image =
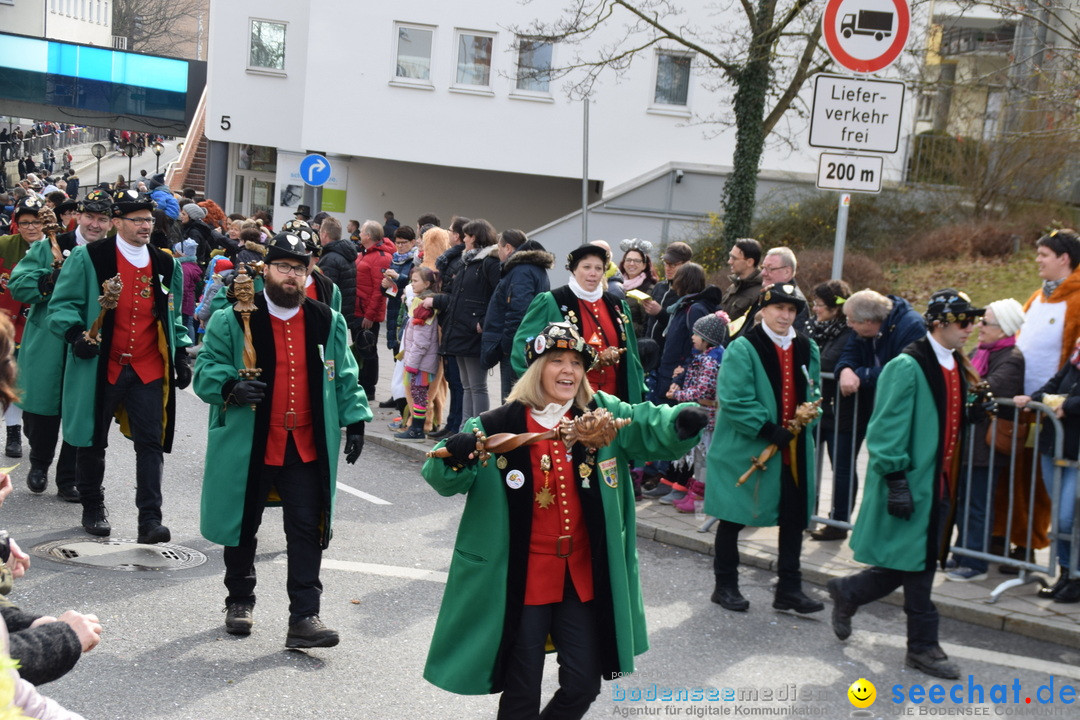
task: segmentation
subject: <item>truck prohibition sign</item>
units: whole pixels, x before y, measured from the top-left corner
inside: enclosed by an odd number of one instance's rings
[[[846,14],[841,21],[841,33],[846,38],[850,38],[854,35],[866,35],[873,36],[875,40],[880,41],[892,35],[894,15],[892,12],[885,12],[869,10],[858,10],[857,14],[853,13]]]

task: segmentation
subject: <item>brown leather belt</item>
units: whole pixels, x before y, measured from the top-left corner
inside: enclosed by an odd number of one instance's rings
[[[569,557],[573,553],[575,544],[573,535],[564,535],[558,536],[535,534],[531,538],[529,551],[532,553],[554,555],[561,558]],[[584,541],[584,537],[579,537],[578,542]]]
[[[312,415],[311,411],[299,412],[289,412],[281,413],[272,412],[270,416],[270,426],[285,427],[283,428],[289,431],[295,430],[298,426],[310,425],[312,421]]]

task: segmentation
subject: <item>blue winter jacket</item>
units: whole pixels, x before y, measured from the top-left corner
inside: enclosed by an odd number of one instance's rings
[[[670,317],[665,332],[666,336],[658,369],[655,397],[652,401],[661,404],[665,403],[667,390],[671,384],[674,371],[678,366],[685,368],[693,353],[692,336],[694,323],[702,317],[715,311],[719,308],[723,292],[716,286],[708,286],[704,291],[680,299],[669,309]]]
[[[501,278],[489,302],[481,343],[481,359],[487,369],[496,366],[504,358],[510,356],[515,333],[531,302],[538,294],[550,291],[550,283],[547,272],[554,264],[554,255],[546,251],[538,241],[527,240],[505,260],[501,269]]]
[[[860,378],[860,391],[875,390],[877,379],[886,363],[896,357],[911,343],[925,336],[927,332],[925,319],[905,299],[890,295],[889,299],[893,301],[893,307],[883,324],[879,333],[875,338],[865,338],[853,333],[834,368],[837,378],[843,368],[851,368]]]
[[[158,209],[161,209],[169,217],[174,220],[179,218],[180,207],[178,202],[168,187],[161,185],[153,189],[150,193],[151,198],[157,203]]]

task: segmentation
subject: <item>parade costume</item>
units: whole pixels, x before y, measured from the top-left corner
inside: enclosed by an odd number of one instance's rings
[[[117,235],[74,250],[66,261],[54,290],[48,324],[53,333],[70,344],[65,367],[61,415],[64,439],[77,448],[77,481],[83,507],[83,527],[91,534],[105,536],[111,532],[104,504],[103,482],[109,431],[115,414],[123,433],[133,439],[136,453],[136,504],[139,510],[139,541],[164,542],[172,537],[161,521],[163,454],[171,451],[175,425],[175,392],[190,383],[191,375],[186,347],[190,344],[174,294],[182,289],[181,265],[168,254],[151,245],[134,246]],[[114,196],[113,217],[127,219],[129,212],[148,211],[154,206],[148,195],[122,190]],[[103,283],[119,275],[123,283],[115,309],[102,313]],[[83,332],[103,316],[97,343],[89,342]]]
[[[544,440],[492,456],[486,465],[430,458],[422,469],[426,481],[442,495],[467,494],[448,579],[423,676],[438,687],[460,694],[502,693],[499,718],[537,717],[546,638],[549,632],[559,656],[561,685],[542,716],[580,719],[600,689],[600,679],[633,672],[634,657],[648,648],[637,560],[633,487],[626,462],[630,451],[658,458],[679,458],[693,447],[709,418],[703,409],[690,405],[671,407],[643,403],[631,405],[603,392],[594,395],[589,408],[604,408],[615,417],[633,419],[608,445],[594,450],[578,442],[568,451],[561,440]],[[465,432],[435,446],[450,448],[463,437],[467,449],[476,428],[486,434],[535,432],[555,425],[561,417],[579,417],[583,411],[571,401],[562,406],[552,403],[541,411],[514,400],[468,421]],[[543,341],[544,351],[574,349],[587,358],[587,348],[571,324],[550,324],[533,342]]]
[[[355,462],[363,442],[363,424],[373,417],[358,381],[357,365],[349,347],[349,334],[344,316],[318,301],[305,301],[296,308],[279,308],[262,292],[254,296],[254,309],[248,314],[254,356],[261,371],[255,384],[257,392],[251,396],[252,381],[243,377],[245,342],[243,311],[231,305],[212,314],[195,367],[195,392],[211,406],[201,505],[201,533],[208,540],[225,546],[227,629],[236,635],[249,633],[254,604],[256,536],[265,506],[272,501],[282,504],[287,545],[290,611],[288,647],[326,647],[337,644],[337,634],[322,625],[318,617],[322,587],[318,577],[321,555],[331,539],[341,427],[347,427],[347,462]],[[285,258],[306,264],[309,256],[289,247],[291,235],[281,234],[271,242],[267,263]]]

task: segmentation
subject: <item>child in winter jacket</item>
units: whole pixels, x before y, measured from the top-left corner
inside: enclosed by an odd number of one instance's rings
[[[428,401],[428,388],[439,367],[439,333],[436,310],[423,307],[423,300],[437,293],[439,282],[437,271],[424,266],[417,266],[412,269],[411,287],[414,295],[409,304],[409,311],[401,341],[405,370],[408,376],[410,394],[412,402],[412,421],[409,428],[394,436],[399,439],[416,440],[425,440],[424,428]]]
[[[716,402],[716,381],[725,345],[728,339],[727,327],[729,320],[725,312],[720,311],[701,317],[694,323],[692,338],[694,353],[684,372],[671,385],[666,396],[677,402],[697,402],[709,408],[709,424],[702,434],[701,440],[691,453],[694,475],[683,498],[672,498],[671,504],[680,512],[691,513],[695,511],[694,502],[704,499],[706,456],[715,426]],[[661,498],[661,504],[670,495]]]

